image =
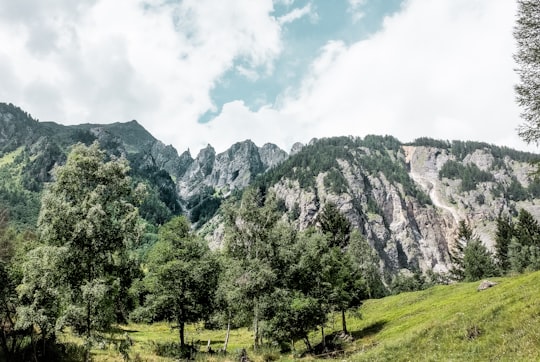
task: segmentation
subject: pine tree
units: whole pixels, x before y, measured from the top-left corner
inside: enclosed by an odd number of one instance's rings
[[[485,246],[481,242],[479,238],[472,230],[469,224],[462,220],[459,223],[457,236],[454,248],[451,254],[451,259],[453,263],[453,267],[450,271],[454,279],[458,281],[472,281],[491,276],[496,275],[496,268],[491,255]]]
[[[473,232],[469,225],[464,220],[460,220],[458,226],[457,236],[453,247],[450,253],[450,258],[453,265],[450,272],[454,280],[462,280],[465,278],[464,269],[465,268],[463,259],[464,255],[464,250],[467,245],[473,238]]]
[[[514,29],[514,36],[517,42],[517,52],[514,57],[518,65],[517,72],[520,79],[519,83],[515,88],[517,95],[517,101],[522,110],[521,115],[525,123],[518,130],[520,136],[528,143],[532,142],[537,143],[540,139],[540,97],[537,90],[540,89],[540,2],[536,0],[518,0],[518,16],[516,25]]]
[[[510,267],[510,264],[508,258],[508,249],[514,234],[514,226],[512,221],[510,217],[499,214],[497,221],[497,227],[495,243],[496,257],[499,269],[504,273],[508,271]]]
[[[540,270],[540,226],[538,222],[528,211],[521,209],[518,216],[514,231],[514,236],[509,246],[509,262],[513,271],[522,272],[526,270]]]

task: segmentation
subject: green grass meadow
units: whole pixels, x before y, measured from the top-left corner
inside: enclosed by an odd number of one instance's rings
[[[405,293],[376,300],[369,300],[357,311],[348,314],[348,328],[355,340],[344,343],[344,352],[336,357],[339,361],[540,361],[540,271],[519,276],[492,279],[500,284],[484,291],[477,291],[479,282],[434,287],[424,291]],[[120,327],[121,331],[110,337],[123,338],[124,330],[134,342],[129,353],[131,360],[152,361],[173,361],[174,359],[159,357],[153,352],[155,343],[177,342],[177,330],[173,330],[169,324],[157,323],[152,325],[132,324]],[[296,342],[297,352],[280,355],[277,349],[267,349],[256,353],[251,349],[252,335],[248,328],[231,331],[227,356],[222,356],[199,353],[197,361],[238,361],[238,351],[245,347],[251,361],[272,361],[318,360],[313,356],[299,357],[303,351],[303,342]],[[217,350],[223,346],[226,331],[209,331],[191,325],[187,331],[187,341],[200,345],[201,351],[205,351],[209,339],[213,350]],[[101,349],[92,351],[95,361],[123,361],[122,357],[112,343]],[[341,328],[338,315],[331,317],[325,331],[328,334]],[[311,336],[313,346],[321,341],[320,330]]]

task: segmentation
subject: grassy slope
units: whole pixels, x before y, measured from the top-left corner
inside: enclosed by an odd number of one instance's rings
[[[540,272],[507,278],[495,278],[499,285],[479,293],[476,289],[479,282],[436,287],[420,292],[406,293],[377,300],[369,300],[361,307],[362,319],[351,314],[348,319],[349,329],[355,338],[354,342],[347,346],[348,354],[339,360],[357,361],[540,361]],[[151,356],[151,341],[164,342],[176,339],[176,331],[172,331],[166,324],[156,324],[152,326],[134,325],[127,326],[131,336],[135,341],[131,355],[138,353],[144,360],[168,361]],[[220,347],[224,337],[224,331],[211,332],[192,329],[188,332],[188,339],[199,339],[204,347],[208,338],[217,343],[211,346],[215,349]],[[248,346],[251,341],[250,333],[245,329],[232,332],[228,351]],[[97,360],[122,360],[116,352],[96,351]],[[254,362],[264,359],[250,352],[250,357]],[[321,340],[317,332],[312,338],[316,344]],[[200,360],[218,360],[207,356],[201,356]],[[293,360],[291,356],[282,356],[282,360]],[[229,358],[224,360],[234,360],[232,353]]]
[[[365,352],[352,355],[350,359],[357,361],[374,361],[378,360],[407,361],[419,360],[430,361],[450,360],[459,361],[480,361],[495,360],[522,361],[527,360],[540,361],[540,272],[510,278],[497,278],[499,285],[481,292],[476,291],[479,282],[435,287],[425,291],[403,294],[378,300],[370,300],[361,308],[365,319],[352,321],[351,328],[359,338],[354,345],[356,349],[364,348]]]

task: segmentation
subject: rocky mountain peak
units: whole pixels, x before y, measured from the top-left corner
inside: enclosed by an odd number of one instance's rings
[[[260,148],[259,149],[259,154],[265,170],[267,170],[278,165],[288,158],[288,154],[276,145],[271,143],[267,143]]]
[[[304,146],[305,145],[300,142],[297,142],[293,144],[291,148],[290,153],[291,156],[301,151]]]
[[[244,188],[258,175],[275,166],[284,161],[287,157],[287,153],[275,145],[271,144],[267,144],[260,148],[255,145],[250,139],[233,144],[230,148],[223,152],[216,155],[214,149],[209,145],[200,151],[198,156],[190,165],[184,174],[178,182],[178,189],[180,194],[183,198],[188,199],[199,192],[204,188],[208,187],[221,190],[224,194],[228,194],[231,190]]]

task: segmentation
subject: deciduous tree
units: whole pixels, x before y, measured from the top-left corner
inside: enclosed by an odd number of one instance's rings
[[[61,301],[65,304],[61,307],[60,324],[71,325],[75,332],[83,334],[90,346],[94,331],[105,330],[116,320],[117,305],[124,303],[126,296],[121,293],[126,290],[120,286],[130,284],[131,275],[125,275],[125,264],[131,260],[129,249],[138,242],[142,234],[136,205],[140,202],[143,191],[132,187],[127,161],[123,159],[110,158],[95,143],[88,147],[81,144],[74,146],[68,157],[65,165],[57,168],[54,173],[55,179],[44,192],[38,223],[39,237],[44,244],[52,246],[65,248],[59,274],[63,276]]]
[[[147,308],[151,309],[156,319],[166,319],[176,322],[179,332],[179,341],[182,349],[185,345],[185,324],[199,321],[210,316],[214,305],[214,296],[216,291],[220,269],[219,263],[209,248],[206,242],[192,233],[188,222],[184,216],[179,216],[172,219],[161,227],[159,231],[159,239],[150,252],[148,263],[149,271],[144,281],[150,293]]]

